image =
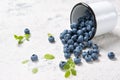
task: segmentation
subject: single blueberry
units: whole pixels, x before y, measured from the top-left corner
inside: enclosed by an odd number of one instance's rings
[[[73,35],[72,30],[68,30],[68,34],[72,35],[72,33]]]
[[[92,61],[92,57],[90,55],[86,55],[85,58],[86,62],[88,62]]]
[[[64,48],[68,48],[68,44],[64,44]]]
[[[84,17],[79,17],[78,19],[78,23],[79,23],[84,21]]]
[[[64,53],[64,57],[67,59],[69,59],[71,56],[71,54],[69,53]]]
[[[70,49],[68,47],[64,47],[63,50],[64,53],[70,53]]]
[[[78,38],[77,42],[83,42],[83,36],[81,34]]]
[[[113,52],[109,52],[108,55],[109,60],[110,59],[114,59],[115,58],[115,54]]]
[[[98,58],[98,54],[94,53],[92,53],[91,56],[93,60],[97,60]]]
[[[87,25],[86,29],[89,31],[91,30],[91,25]]]
[[[90,56],[93,52],[93,50],[88,50],[87,52]]]
[[[78,58],[74,58],[74,63],[76,64],[80,64],[81,63],[81,59],[77,57]]]
[[[63,39],[60,41],[64,44],[68,43],[66,42],[65,39]]]
[[[63,33],[60,33],[60,39],[64,39],[64,37]]]
[[[84,41],[88,41],[89,40],[89,36],[85,36],[84,39]]]
[[[65,61],[61,61],[59,64],[60,69],[64,70],[62,69],[64,69],[64,65],[67,63]]]
[[[68,41],[71,37],[71,35],[70,34],[66,34],[64,37],[65,41]]]
[[[76,51],[75,49],[73,52],[75,57],[79,57],[81,53]]]
[[[90,35],[89,39],[90,38],[93,36],[93,32],[91,31],[89,31],[89,37]]]
[[[38,61],[38,56],[35,54],[34,53],[31,57],[31,59],[34,63],[34,61]]]
[[[74,44],[74,47],[77,47],[79,45],[76,41]]]
[[[71,51],[75,50],[74,49],[74,46],[73,45],[69,45],[70,52]]]
[[[78,36],[83,34],[83,31],[82,30],[78,30],[77,33]]]
[[[85,24],[83,20],[80,24],[80,27],[84,27]]]
[[[85,22],[85,23],[86,28],[88,24],[89,26],[89,20],[88,20],[86,21]]]
[[[93,49],[93,53],[99,54],[99,49]]]
[[[82,30],[84,32],[86,32],[87,28],[86,30],[86,27],[83,27]]]
[[[82,49],[86,47],[85,46],[84,43],[80,43],[79,45]]]
[[[78,40],[77,39],[77,35],[74,35],[70,38],[74,41]]]
[[[72,33],[75,33],[73,34],[77,33],[77,29],[75,28],[73,28],[72,31]]]
[[[30,31],[27,27],[24,31],[25,34],[30,34]]]
[[[82,57],[85,58],[85,56],[89,55],[88,54],[87,52],[82,52]]]
[[[94,49],[98,49],[98,45],[97,44],[93,44],[92,47]]]
[[[51,37],[48,37],[48,39],[50,43],[54,43],[55,41],[54,37],[53,36],[49,36]]]
[[[70,25],[71,29],[76,28],[77,29],[78,24],[77,23],[73,23]]]
[[[87,47],[91,48],[93,44],[93,42],[91,40],[87,42]]]
[[[89,23],[89,25],[93,26],[93,21],[91,20],[87,23]]]
[[[74,43],[75,42],[71,39],[69,39],[67,43],[70,45],[73,45]]]

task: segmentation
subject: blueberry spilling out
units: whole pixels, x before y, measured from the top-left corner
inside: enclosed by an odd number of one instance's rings
[[[35,54],[34,53],[31,57],[31,59],[33,62],[38,61],[38,56]]]
[[[54,37],[53,36],[49,36],[51,37],[48,37],[48,39],[50,43],[54,43],[55,41]]]
[[[109,52],[108,55],[109,60],[110,59],[114,59],[115,58],[115,54],[113,52]]]
[[[24,31],[25,34],[30,34],[30,31],[27,27]]]
[[[63,71],[64,65],[67,63],[65,61],[61,61],[59,64],[60,69],[62,69]]]

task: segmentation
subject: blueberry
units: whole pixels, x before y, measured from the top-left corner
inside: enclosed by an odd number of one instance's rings
[[[78,36],[83,34],[83,31],[82,30],[78,30],[77,33]]]
[[[86,29],[89,31],[91,30],[91,26],[89,25],[88,24]]]
[[[89,40],[89,36],[85,36],[84,39],[84,41],[88,41]]]
[[[84,43],[80,43],[79,45],[82,49],[86,47],[85,46]]]
[[[76,28],[77,29],[78,24],[77,23],[73,23],[70,25],[71,29]]]
[[[68,30],[68,34],[72,35],[72,30]]]
[[[83,36],[81,34],[78,38],[77,42],[83,42]]]
[[[89,21],[88,20],[85,22],[85,26],[89,25]]]
[[[92,41],[88,41],[87,43],[87,47],[91,48],[93,44],[93,42]]]
[[[83,27],[82,30],[84,32],[86,32],[87,28],[86,30],[86,27]]]
[[[85,24],[83,20],[80,24],[80,27],[84,27],[84,23]]]
[[[71,56],[71,54],[69,53],[64,53],[64,57],[67,59],[69,59]]]
[[[69,39],[67,43],[70,45],[70,44],[73,45],[74,43],[75,42],[71,39]]]
[[[70,49],[68,47],[64,47],[63,51],[65,52],[63,53],[70,53]]]
[[[30,34],[30,31],[27,27],[24,31],[25,34]]]
[[[93,35],[93,32],[91,31],[89,31],[89,33],[90,39]]]
[[[73,45],[69,45],[70,52],[71,51],[75,50],[74,49],[74,46]]]
[[[79,57],[80,56],[80,52],[79,52],[75,50],[74,51],[74,55],[75,57]]]
[[[86,58],[84,57],[88,55],[88,53],[87,52],[83,52],[82,55],[83,58]]]
[[[115,54],[113,52],[109,52],[108,55],[109,60],[110,59],[114,59],[115,58]]]
[[[66,34],[64,37],[65,41],[68,41],[71,37],[71,35],[70,34]]]
[[[49,36],[51,37],[48,37],[49,42],[51,43],[55,42],[55,40],[53,36]]]
[[[88,62],[92,61],[92,57],[90,55],[86,55],[85,58],[86,62]]]
[[[64,35],[68,33],[68,30],[65,30],[61,33]]]
[[[64,48],[68,48],[68,44],[64,44]]]
[[[34,53],[31,57],[31,59],[34,63],[34,61],[38,61],[38,56],[35,54]]]
[[[74,35],[70,38],[74,41],[78,40],[77,39],[77,35]]]
[[[60,41],[64,44],[66,44],[66,43],[65,39],[63,39]]]
[[[62,69],[64,69],[64,65],[67,63],[65,61],[61,61],[59,64],[60,69],[64,70]]]
[[[72,33],[75,33],[73,34],[77,33],[77,29],[75,28],[73,28],[72,31]]]
[[[81,59],[79,58],[74,58],[74,63],[76,64],[80,64],[81,63]]]
[[[79,45],[76,41],[74,44],[74,47],[77,47]]]
[[[95,28],[93,26],[91,30],[92,32],[93,34],[95,32]]]
[[[89,25],[93,26],[93,21],[91,20],[87,23],[89,23]]]
[[[60,35],[60,39],[64,39],[64,36],[61,32]]]
[[[84,18],[83,17],[79,17],[78,19],[78,23],[85,21],[84,20]]]
[[[97,49],[93,49],[93,53],[99,54],[99,50]]]
[[[98,54],[94,53],[92,53],[91,56],[93,60],[97,60],[98,58]]]
[[[94,49],[98,49],[98,45],[97,44],[93,44],[92,47]]]
[[[88,50],[87,54],[88,53],[90,56],[93,52],[93,50]]]

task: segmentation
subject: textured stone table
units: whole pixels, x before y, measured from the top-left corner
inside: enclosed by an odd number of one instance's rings
[[[61,60],[65,60],[63,56],[62,44],[61,43],[59,39],[59,33],[65,29],[69,29],[69,16],[72,8],[75,4],[79,2],[79,0],[1,0],[0,3],[0,80],[66,80],[64,77],[64,72],[63,72],[59,69],[58,65]],[[86,63],[82,58],[82,65],[76,67],[77,72],[77,76],[76,77],[72,76],[67,80],[120,80],[120,26],[118,23],[118,26],[110,33],[99,36],[100,37],[95,37],[93,41],[99,44],[101,52],[100,51],[101,57],[100,55],[99,61],[91,63]],[[18,46],[16,41],[13,36],[15,34],[21,35],[25,34],[23,32],[26,27],[28,27],[31,31],[32,36],[31,37],[29,42],[25,41],[23,45],[19,46]],[[39,56],[39,61],[38,63],[34,63],[30,62],[26,64],[21,64],[22,61],[26,59],[30,59],[30,56],[35,53]],[[55,36],[56,42],[55,44],[50,44],[47,39],[47,34],[48,32],[52,33]],[[109,60],[107,56],[107,51],[114,51],[116,54],[116,58],[118,58],[114,61]],[[42,58],[45,53],[50,53],[54,55],[55,55],[55,59],[51,61],[46,61],[46,60]],[[31,70],[36,67],[39,68],[39,72],[37,74],[33,74]],[[116,6],[119,6],[120,4],[119,0],[114,0],[116,4]],[[85,1],[89,3],[91,1],[89,0]]]

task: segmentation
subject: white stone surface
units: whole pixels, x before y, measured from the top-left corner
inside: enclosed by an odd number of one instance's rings
[[[0,80],[66,80],[64,77],[64,72],[63,72],[59,69],[58,65],[61,60],[65,60],[63,56],[62,44],[61,43],[59,39],[59,34],[65,29],[69,29],[69,17],[72,7],[77,3],[81,1],[79,0],[0,0]],[[119,19],[118,24],[118,26],[110,33],[102,35],[98,37],[94,38],[94,42],[99,44],[101,49],[99,61],[91,63],[86,63],[82,58],[82,65],[76,67],[77,71],[77,75],[76,77],[72,76],[67,80],[120,80],[120,28]],[[24,44],[20,46],[17,46],[17,43],[12,35],[16,34],[20,35],[24,34],[23,31],[27,26],[31,31],[32,37],[31,37],[29,42],[24,42]],[[30,62],[27,64],[21,64],[21,60],[22,61],[26,59],[29,59],[32,54],[36,53],[39,57],[39,61],[38,63],[34,63]],[[56,42],[55,44],[50,44],[47,39],[47,34],[48,32],[52,33],[55,36]],[[42,58],[45,53],[49,53],[54,54],[56,58],[55,59],[51,61],[47,61]],[[114,61],[109,60],[107,56],[108,51],[114,51],[117,59]],[[120,9],[119,10],[120,1],[118,0],[110,0],[114,3],[117,8],[118,12]],[[31,70],[35,67],[39,68],[39,72],[36,74],[32,74]],[[87,3],[91,2],[90,0],[86,0]],[[95,0],[92,2],[97,1]]]

